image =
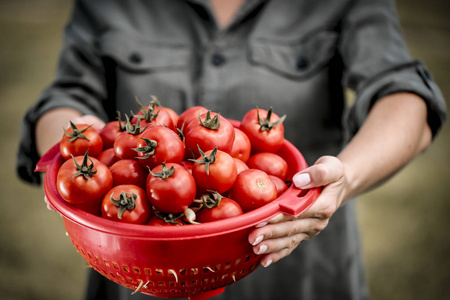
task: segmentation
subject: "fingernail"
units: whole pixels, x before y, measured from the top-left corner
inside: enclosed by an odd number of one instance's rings
[[[311,181],[310,175],[307,173],[302,173],[300,174],[295,174],[293,178],[293,181],[296,187],[300,188],[305,186],[309,184]]]
[[[267,246],[263,244],[263,245],[260,246],[256,254],[262,254],[266,252],[267,250]]]
[[[266,226],[268,223],[269,222],[263,222],[261,223],[257,225],[256,224],[256,228],[258,228]]]
[[[257,237],[253,244],[253,246],[254,246],[258,244],[263,240],[264,236],[262,235],[261,235]]]
[[[272,261],[270,258],[266,263],[262,264],[262,266],[266,268],[271,265]]]

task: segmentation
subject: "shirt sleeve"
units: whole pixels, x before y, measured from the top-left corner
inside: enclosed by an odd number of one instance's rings
[[[95,46],[94,27],[85,16],[83,9],[77,3],[72,16],[65,30],[63,47],[60,53],[57,72],[54,80],[45,90],[37,101],[28,110],[22,120],[16,166],[18,174],[23,180],[36,184],[40,184],[40,174],[34,172],[36,164],[40,158],[36,150],[35,125],[38,119],[46,112],[56,108],[64,107],[73,108],[84,114],[93,114],[106,121],[108,116],[104,109],[104,103],[107,98],[102,60]]]
[[[370,1],[362,0],[360,1],[353,1],[354,5],[349,8],[342,24],[342,33],[339,47],[346,70],[343,79],[344,85],[355,92],[355,99],[344,116],[344,125],[350,136],[354,135],[363,124],[373,104],[379,99],[390,94],[401,92],[410,92],[418,95],[426,102],[428,110],[428,121],[434,138],[446,119],[446,104],[440,91],[422,62],[411,57],[405,44],[393,1],[387,0]]]

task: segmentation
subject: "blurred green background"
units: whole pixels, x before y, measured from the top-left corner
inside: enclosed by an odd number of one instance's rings
[[[72,1],[56,0],[27,1],[23,0],[1,0],[0,5],[0,98],[1,163],[0,182],[1,199],[0,228],[0,297],[7,300],[56,299],[74,300],[82,299],[85,284],[86,264],[77,253],[67,237],[60,217],[57,213],[48,211],[43,201],[42,187],[33,187],[18,180],[14,169],[20,120],[26,110],[35,100],[54,75],[57,56],[62,40],[62,30],[71,9]],[[449,226],[450,198],[448,194],[450,183],[450,131],[447,123],[433,145],[385,186],[360,197],[358,207],[369,283],[373,300],[418,299],[450,299],[450,241]],[[409,48],[413,56],[424,61],[449,101],[450,97],[450,0],[402,0],[397,2],[399,14]]]

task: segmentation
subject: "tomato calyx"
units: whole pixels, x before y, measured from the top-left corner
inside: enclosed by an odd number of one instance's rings
[[[139,109],[142,114],[143,115],[133,115],[139,119],[142,119],[149,123],[158,117],[160,111],[159,109],[156,113],[156,107],[160,106],[159,102],[155,96],[151,96],[152,100],[148,106],[146,107],[145,108],[136,96],[136,101]]]
[[[218,114],[211,118],[211,111],[208,111],[205,116],[205,120],[203,120],[201,119],[200,110],[198,110],[198,115],[199,121],[202,126],[211,130],[219,130],[220,126],[220,115]]]
[[[124,191],[120,192],[118,200],[113,198],[114,192],[114,190],[110,197],[111,202],[116,206],[119,208],[118,213],[118,218],[122,220],[122,216],[126,209],[127,210],[132,210],[136,207],[136,203],[137,195],[133,193],[128,193]]]
[[[199,152],[203,159],[198,160],[194,159],[188,159],[191,161],[201,164],[205,164],[206,174],[209,175],[209,165],[215,162],[218,149],[217,145],[208,157],[203,151],[202,151],[198,145],[197,145]]]
[[[80,165],[77,163],[75,157],[71,154],[72,157],[75,165],[78,171],[73,174],[73,178],[81,175],[90,180],[93,175],[97,173],[97,170],[94,170],[94,162],[90,158],[88,155],[88,150],[87,150],[83,158],[82,164]],[[89,164],[88,166],[88,158],[91,162],[90,166]]]
[[[269,131],[274,127],[280,124],[285,120],[286,116],[287,115],[284,115],[281,117],[275,122],[270,122],[270,119],[273,112],[273,107],[270,107],[270,108],[267,113],[266,119],[261,119],[259,113],[259,108],[257,108],[257,116],[261,131]]]
[[[148,126],[148,124],[144,127],[141,126],[140,118],[137,119],[137,123],[136,124],[132,124],[127,114],[126,117],[126,122],[125,126],[126,130],[129,134],[136,135],[141,134]]]
[[[86,130],[92,126],[90,125],[87,127],[80,130],[77,127],[71,120],[70,122],[70,126],[72,130],[72,133],[67,132],[64,128],[64,133],[71,139],[68,141],[72,142],[78,139],[78,138],[82,138],[88,140],[89,142],[89,139],[82,133]]]
[[[124,125],[121,117],[121,115],[120,111],[117,111],[117,117],[119,129],[122,133],[123,132],[126,130],[126,122]]]
[[[211,209],[218,206],[220,203],[223,197],[221,194],[215,191],[208,191],[202,195],[201,198],[203,202],[203,206],[209,209]]]
[[[157,147],[157,141],[142,137],[140,138],[147,144],[144,146],[136,148],[131,148],[135,151],[141,153],[145,153],[144,156],[140,157],[141,156],[136,157],[139,159],[146,159],[154,155]]]
[[[174,175],[175,173],[175,167],[172,165],[170,169],[168,168],[167,167],[165,163],[163,161],[162,166],[162,168],[160,172],[154,173],[150,170],[150,174],[154,176],[162,179],[165,180]]]
[[[179,219],[183,217],[184,215],[184,213],[172,214],[173,213],[166,214],[155,212],[155,215],[160,219],[167,223],[178,225],[183,225],[183,223],[176,221]]]

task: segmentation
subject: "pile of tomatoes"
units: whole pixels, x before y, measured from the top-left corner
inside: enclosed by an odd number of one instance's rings
[[[65,161],[60,167],[57,177],[57,189],[62,198],[70,204],[93,214],[116,221],[160,226],[204,223],[240,215],[262,206],[274,200],[288,188],[287,182],[288,166],[286,161],[276,153],[282,146],[284,137],[283,117],[279,118],[273,111],[256,108],[247,112],[239,123],[228,119],[202,106],[191,107],[178,115],[170,108],[162,106],[154,97],[148,106],[144,106],[137,100],[140,111],[123,120],[119,113],[117,120],[107,123],[101,131],[94,130],[89,124],[72,124],[64,133],[60,143],[60,152]]]

